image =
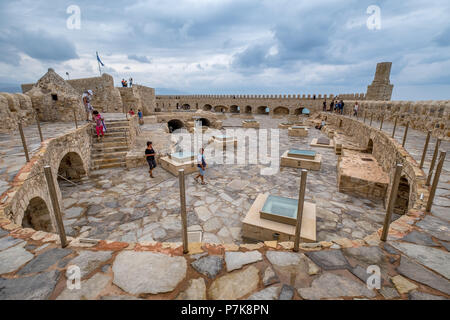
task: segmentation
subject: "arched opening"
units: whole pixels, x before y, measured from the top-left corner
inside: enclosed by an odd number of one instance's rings
[[[270,111],[270,109],[268,107],[264,106],[260,106],[259,108],[258,106],[257,113],[259,114],[263,114],[268,115]]]
[[[79,180],[86,174],[81,157],[75,152],[68,152],[63,158],[60,163],[58,171],[58,179],[62,179],[61,176],[69,180]]]
[[[246,106],[245,111],[245,113],[250,114],[252,113],[252,107],[250,106]]]
[[[373,140],[371,139],[369,139],[368,145],[366,151],[366,153],[372,154],[373,152]]]
[[[36,197],[31,199],[25,211],[24,216],[22,222],[22,228],[31,228],[38,231],[53,232],[53,226],[51,221],[50,214],[49,210],[44,200],[40,197]]]
[[[189,104],[186,104],[182,105],[181,109],[184,110],[190,110],[190,108],[191,108]]]
[[[210,127],[211,125],[210,121],[208,119],[204,118],[199,118],[201,119],[196,119],[196,121],[200,121],[202,127]]]
[[[294,112],[294,115],[302,115],[303,111],[304,108],[302,106],[301,108],[297,108]]]
[[[397,196],[394,207],[394,213],[400,215],[408,214],[409,206],[410,186],[408,181],[406,177],[404,176],[400,179]]]
[[[215,112],[219,112],[223,113],[228,111],[228,108],[224,106],[215,106],[214,109]]]
[[[274,114],[277,115],[289,115],[289,109],[285,107],[276,107],[278,108],[274,109]]]
[[[161,109],[159,108],[155,108],[155,112],[161,112]]]
[[[172,119],[174,120],[170,120],[168,123],[169,132],[171,133],[177,130],[181,129],[185,127],[183,122],[177,119]]]
[[[203,108],[204,111],[211,111],[212,110],[212,106],[208,104],[206,104]]]
[[[240,111],[238,106],[234,105],[230,107],[230,112],[233,113],[239,113]]]

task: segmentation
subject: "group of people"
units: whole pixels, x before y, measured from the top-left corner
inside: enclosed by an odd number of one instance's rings
[[[332,100],[330,104],[330,107],[327,111],[327,102],[328,101],[324,100],[323,105],[323,111],[326,112],[326,111],[333,112],[343,115],[344,113],[344,108],[345,104],[343,100]],[[359,105],[357,101],[356,102],[353,108],[353,116],[357,117],[359,109]]]
[[[90,90],[88,90],[83,93],[82,98],[86,113],[86,121],[88,122],[92,120],[95,124],[96,128],[97,140],[99,142],[103,140],[105,132],[106,132],[106,126],[104,122],[104,117],[96,110],[92,107],[91,102],[93,96],[93,92]]]
[[[122,79],[121,83],[123,88],[124,87],[132,87],[133,83],[133,79],[131,78],[129,78],[129,82],[126,81],[128,80]]]

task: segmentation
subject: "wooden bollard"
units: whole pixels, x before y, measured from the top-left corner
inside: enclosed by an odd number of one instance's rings
[[[407,136],[409,127],[409,123],[408,121],[405,129],[404,137],[403,138],[402,147],[405,147],[406,143]]]
[[[388,236],[389,228],[394,207],[398,192],[398,188],[402,171],[403,169],[403,165],[399,164],[396,165],[393,182],[386,213],[383,229],[382,234],[380,240],[382,241],[386,241]]]
[[[303,216],[304,205],[304,201],[306,189],[306,185],[307,175],[308,171],[304,169],[301,172],[301,179],[299,193],[298,205],[297,212],[297,220],[295,232],[294,251],[294,252],[298,252],[299,250],[299,246],[301,235],[302,220]]]
[[[431,213],[431,209],[433,204],[436,191],[439,181],[442,170],[446,156],[446,151],[445,153],[444,151],[440,153],[440,159],[437,167],[432,186],[431,187],[429,198],[427,203],[426,210],[427,213]]]
[[[440,146],[441,140],[438,138],[436,141],[435,149],[433,155],[432,162],[431,162],[427,178],[426,185],[426,186],[430,186],[432,177],[438,154]]]
[[[428,149],[429,143],[431,136],[432,132],[430,131],[428,131],[428,132],[422,156],[419,168],[422,169],[424,165],[424,163]]]
[[[188,245],[187,224],[186,204],[185,183],[185,173],[184,169],[180,169],[178,172],[180,189],[180,201],[181,213],[182,231],[183,249],[183,253],[186,254],[189,252]]]
[[[30,160],[27,146],[25,136],[23,130],[22,122],[20,120],[18,123],[18,127],[21,138],[24,151],[27,163],[28,162],[30,161]]]
[[[395,119],[394,127],[393,129],[392,138],[396,137],[395,136],[395,134],[397,126],[398,120],[398,115]]]

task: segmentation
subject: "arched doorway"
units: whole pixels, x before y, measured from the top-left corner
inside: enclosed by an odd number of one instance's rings
[[[181,109],[184,110],[190,110],[190,108],[191,108],[189,104],[186,104],[182,105]]]
[[[400,215],[404,215],[408,213],[409,207],[410,185],[406,177],[404,176],[400,179],[397,196],[394,207],[394,213]]]
[[[185,127],[184,123],[181,120],[175,119],[171,120],[168,123],[169,132],[171,133],[177,130],[181,129]]]
[[[215,106],[214,109],[215,112],[219,112],[223,113],[228,111],[228,108],[224,106]]]
[[[285,107],[276,107],[278,108],[274,109],[274,114],[277,115],[289,115],[289,109]]]
[[[41,197],[36,197],[31,199],[25,211],[24,216],[22,222],[22,228],[31,228],[38,231],[52,232],[54,231],[50,216],[50,213],[46,203]]]
[[[263,114],[268,115],[270,111],[270,109],[268,107],[264,106],[260,106],[259,108],[258,106],[257,113],[259,114]]]
[[[373,140],[371,139],[369,139],[368,145],[366,151],[366,153],[372,154],[373,152]]]
[[[200,119],[195,119],[195,120],[200,122],[202,127],[210,127],[211,125],[210,121],[208,119],[204,118],[198,118]]]
[[[246,106],[245,111],[246,114],[251,114],[252,112],[252,107],[250,106]]]
[[[61,176],[69,180],[80,180],[86,173],[81,157],[77,153],[73,152],[68,152],[63,158],[60,163],[58,171],[58,179],[62,179]]]
[[[204,111],[211,111],[212,110],[212,106],[208,104],[206,104],[203,108]]]
[[[294,112],[294,115],[302,115],[303,111],[304,108],[302,106],[301,108],[297,108]]]
[[[240,111],[238,106],[234,105],[230,107],[230,112],[233,113],[239,113]]]

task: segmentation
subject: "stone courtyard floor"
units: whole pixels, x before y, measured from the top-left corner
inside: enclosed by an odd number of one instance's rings
[[[61,181],[66,230],[69,235],[129,242],[144,241],[177,242],[181,241],[181,222],[179,214],[179,190],[178,179],[161,168],[157,168],[154,172],[156,179],[150,179],[146,167],[128,170],[119,168],[91,172],[91,176],[82,180],[77,186],[67,182]],[[194,182],[192,174],[186,177],[186,187],[189,231],[203,231],[202,241],[212,243],[242,243],[241,232],[242,221],[258,194],[264,193],[297,199],[300,180],[300,170],[291,168],[282,168],[280,173],[270,176],[260,176],[261,165],[215,165],[207,169],[207,187]],[[309,171],[306,200],[317,204],[317,241],[328,241],[341,238],[361,239],[373,233],[382,225],[385,213],[382,202],[368,200],[337,192],[336,167],[337,157],[332,149],[318,148],[311,148],[309,144],[313,138],[321,136],[321,132],[312,128],[308,137],[302,138],[288,137],[287,130],[280,130],[280,155],[290,148],[312,149],[323,155],[323,163],[320,171]],[[257,116],[262,128],[276,128],[281,120],[261,116]],[[241,124],[241,119],[229,118],[223,122],[226,128],[238,128]],[[155,130],[161,125],[154,125]]]

